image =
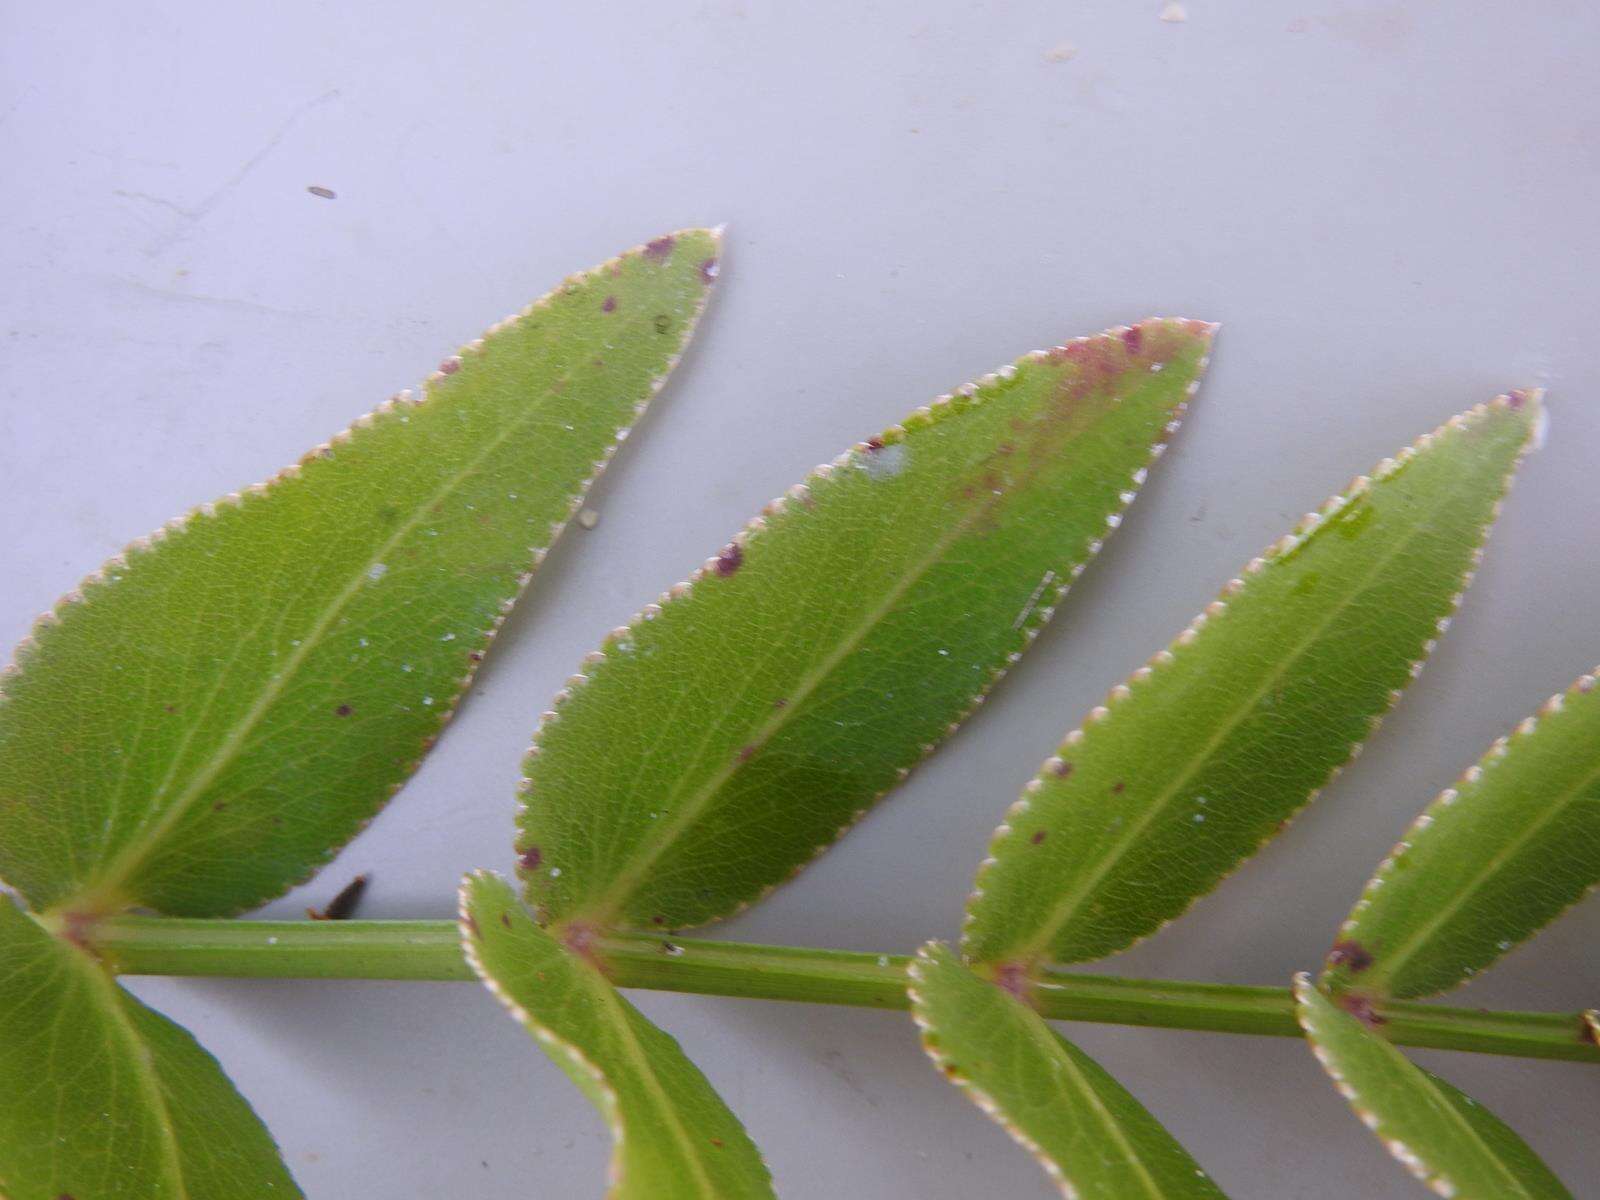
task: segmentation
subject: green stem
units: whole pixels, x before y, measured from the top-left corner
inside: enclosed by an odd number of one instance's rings
[[[235,921],[122,916],[103,920],[92,928],[93,945],[118,972],[125,974],[383,980],[467,980],[474,977],[460,954],[457,928],[452,921]],[[599,950],[615,983],[623,987],[905,1010],[905,956],[617,934],[602,940]],[[1035,985],[1038,1008],[1054,1019],[1290,1037],[1301,1036],[1288,988],[1131,979],[1047,970]],[[1582,1014],[1487,1011],[1408,1001],[1389,1001],[1375,1005],[1382,1033],[1397,1044],[1546,1059],[1600,1063],[1600,1047],[1588,1037]]]

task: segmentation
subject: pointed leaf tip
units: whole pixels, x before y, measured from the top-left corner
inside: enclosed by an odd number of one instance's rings
[[[309,875],[373,816],[430,748],[523,585],[681,353],[703,308],[716,267],[716,241],[701,230],[664,236],[571,279],[439,365],[418,396],[405,392],[264,485],[204,507],[133,546],[64,602],[20,649],[0,702],[0,873],[36,906],[104,912],[135,905],[192,916],[225,915],[262,902]]]
[[[699,571],[606,640],[541,725],[528,761],[517,848],[528,895],[546,917],[637,928],[684,927],[720,917],[759,897],[812,859],[946,737],[1036,636],[1072,582],[1115,528],[1185,410],[1205,365],[1210,327],[1203,322],[1152,320],[1032,354],[922,409],[819,469],[715,553]]]
[[[1044,765],[996,833],[970,902],[962,949],[979,962],[1085,961],[1121,950],[1178,916],[1270,838],[1351,758],[1423,663],[1453,613],[1536,417],[1536,401],[1504,396],[1453,418],[1338,494],[1242,571],[1176,640],[1115,689]]]

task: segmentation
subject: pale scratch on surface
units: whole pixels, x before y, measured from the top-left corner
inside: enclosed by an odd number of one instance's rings
[[[1024,607],[1012,624],[1011,628],[1015,630],[1020,628],[1036,608],[1041,597],[1047,588],[1055,581],[1056,573],[1051,570],[1046,572],[1038,585],[1029,597]]]

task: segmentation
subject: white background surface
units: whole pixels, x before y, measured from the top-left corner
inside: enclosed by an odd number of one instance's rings
[[[1102,970],[1272,984],[1316,963],[1361,884],[1411,815],[1505,728],[1600,657],[1600,417],[1594,328],[1600,133],[1593,59],[1600,21],[1586,3],[1190,3],[1187,23],[1161,23],[1157,0],[1088,3],[218,4],[0,4],[0,255],[5,353],[0,365],[1,641],[122,544],[193,504],[269,475],[570,271],[674,226],[731,223],[721,289],[681,375],[594,497],[604,520],[560,545],[421,775],[318,882],[266,910],[294,916],[361,869],[375,873],[366,915],[445,917],[464,869],[509,868],[512,785],[535,716],[584,652],[810,467],[934,395],[1032,348],[1156,312],[1224,321],[1212,372],[1173,452],[1027,662],[955,741],[832,854],[725,933],[751,939],[904,951],[955,931],[971,873],[998,815],[1063,732],[1114,683],[1169,639],[1243,561],[1355,474],[1454,412],[1514,384],[1550,387],[1551,444],[1526,467],[1463,612],[1424,676],[1354,768],[1277,842],[1184,920]],[[484,992],[470,985],[156,981],[137,986],[202,1036],[268,1121],[311,1197],[598,1196],[607,1143],[598,1119]],[[907,1020],[890,1014],[646,994],[640,1005],[678,1034],[764,1147],[786,1199],[1045,1197],[1045,1177],[924,1061]],[[1076,1026],[1072,1034],[1142,1097],[1237,1199],[1422,1195],[1357,1124],[1297,1042]],[[1600,1180],[1600,1073],[1580,1066],[1437,1054],[1420,1056],[1516,1125],[1581,1196]],[[1600,1002],[1600,907],[1591,904],[1462,994],[1465,1003],[1574,1009]]]

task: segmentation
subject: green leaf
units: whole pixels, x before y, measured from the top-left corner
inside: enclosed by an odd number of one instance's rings
[[[269,1134],[211,1057],[186,1031],[131,997],[90,955],[45,931],[7,896],[0,895],[0,1191],[11,1200],[253,1200],[300,1197]]]
[[[773,1196],[767,1169],[743,1128],[674,1039],[646,1020],[606,979],[586,934],[569,930],[563,943],[534,923],[507,882],[486,872],[467,876],[460,891],[463,952],[480,978],[593,1102],[611,1130],[615,1144],[608,1195],[616,1200],[719,1200]]]
[[[1173,644],[1116,689],[1044,766],[999,828],[976,883],[963,944],[968,957],[986,962],[1083,961],[1120,950],[1179,915],[1275,833],[1352,757],[1426,657],[1455,607],[1515,465],[1537,425],[1538,395],[1516,392],[1456,418],[1351,485],[1245,569]]]
[[[529,897],[550,919],[578,918],[598,926],[680,927],[712,920],[754,900],[811,860],[951,731],[1028,644],[1119,517],[1198,384],[1214,328],[1199,322],[1156,320],[1024,358],[850,450],[773,504],[697,573],[608,639],[546,717],[528,759],[518,847]]]
[[[1421,814],[1363,892],[1329,955],[1326,981],[1335,991],[1356,987],[1371,995],[1413,997],[1443,992],[1483,968],[1580,899],[1600,878],[1600,695],[1594,675],[1586,675],[1494,744],[1483,758]]]
[[[677,358],[704,304],[717,253],[717,234],[693,230],[657,240],[563,285],[442,364],[417,397],[405,392],[268,483],[203,508],[132,547],[49,614],[20,649],[0,699],[0,873],[36,906],[100,912],[140,905],[182,915],[224,915],[262,902],[307,876],[375,814],[432,744],[533,567]]]
[[[1224,1194],[1153,1116],[1104,1069],[1048,1026],[1040,1015],[1013,995],[964,966],[946,945],[927,943],[909,967],[912,1015],[923,1032],[923,1045],[940,1070],[1036,1158],[1066,1196],[1090,1200],[1178,1200],[1182,1198],[1219,1198]]]
[[[1417,1066],[1355,1015],[1345,1012],[1301,975],[1294,981],[1299,1017],[1316,1056],[1357,1115],[1397,1160],[1438,1194],[1460,1200],[1571,1200],[1571,1195],[1517,1134],[1465,1093]]]

